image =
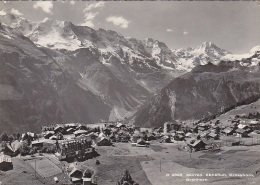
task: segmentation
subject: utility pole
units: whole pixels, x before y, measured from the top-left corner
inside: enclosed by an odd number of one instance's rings
[[[161,158],[160,160],[160,173],[161,171]]]
[[[36,159],[35,161],[35,178],[36,176]]]

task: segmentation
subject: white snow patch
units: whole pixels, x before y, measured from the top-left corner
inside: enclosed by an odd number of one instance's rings
[[[260,51],[260,46],[257,46],[253,47],[250,51],[250,53],[254,53]]]
[[[13,39],[11,37],[2,33],[1,34],[1,35],[8,39]]]
[[[112,63],[108,62],[112,56],[113,55],[111,55],[108,60],[107,60],[102,57],[101,56],[101,60],[100,60],[102,64],[109,66],[111,66],[111,64]]]
[[[84,74],[82,73],[80,73],[81,78],[84,78]]]
[[[38,39],[35,43],[42,46],[46,47],[50,47],[54,49],[66,49],[72,51],[76,50],[76,49],[80,48],[81,43],[78,39],[70,38],[66,38],[68,39],[63,38],[57,30],[53,29],[51,33],[52,34],[46,34],[48,35],[38,37]]]
[[[242,60],[244,58],[249,58],[253,56],[253,54],[251,53],[247,53],[249,54],[239,54],[241,55],[235,54],[229,54],[221,58],[221,60],[231,60],[229,61]]]

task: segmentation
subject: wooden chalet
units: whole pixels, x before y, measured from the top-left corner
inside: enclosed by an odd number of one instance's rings
[[[202,140],[197,140],[191,139],[186,141],[187,145],[191,148],[192,151],[195,151],[204,150],[206,145]]]
[[[6,171],[11,170],[13,169],[13,165],[12,160],[10,156],[1,154],[0,157],[0,171]]]
[[[237,136],[242,137],[248,137],[248,131],[247,131],[244,129],[239,128],[235,130],[235,131],[237,135]]]
[[[222,131],[226,136],[230,136],[234,134],[235,130],[234,128],[228,127],[226,128]]]

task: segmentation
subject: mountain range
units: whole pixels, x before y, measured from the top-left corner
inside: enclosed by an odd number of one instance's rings
[[[250,68],[242,66],[239,64],[232,64],[224,62],[221,62],[217,65],[210,63],[193,68],[192,71],[185,74],[174,79],[154,97],[139,109],[137,113],[132,116],[129,122],[144,127],[160,127],[166,122],[170,121],[173,122],[183,122],[181,121],[195,122],[203,120],[207,120],[210,118],[214,118],[219,115],[240,105],[252,103],[260,98],[260,73],[259,66],[251,67]],[[258,53],[258,57],[260,60],[260,53]]]
[[[143,40],[126,37],[114,31],[101,29],[95,30],[85,26],[78,26],[70,22],[47,19],[38,22],[34,22],[8,13],[0,16],[0,66],[0,87],[0,126],[7,125],[5,130],[10,131],[30,128],[35,131],[41,125],[59,122],[92,122],[104,120],[112,120],[123,119],[132,115],[151,98],[156,94],[160,94],[177,80],[188,74],[194,74],[194,70],[210,63],[217,66],[224,61],[225,65],[232,66],[227,73],[234,68],[241,70],[245,68],[256,69],[259,64],[259,46],[252,49],[247,55],[235,55],[209,42],[205,42],[196,48],[178,49],[172,50],[164,43],[149,37]],[[140,126],[143,121],[137,121]]]

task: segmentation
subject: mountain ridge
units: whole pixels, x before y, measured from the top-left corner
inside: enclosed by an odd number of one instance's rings
[[[244,66],[239,66],[240,69],[234,69],[234,67],[223,62],[217,65],[210,63],[203,66],[197,66],[192,71],[173,79],[171,83],[161,90],[161,92],[154,97],[135,114],[133,116],[129,121],[130,123],[144,127],[159,127],[168,121],[187,121],[187,120],[195,122],[199,120],[219,114],[232,107],[234,108],[242,102],[247,102],[252,103],[251,100],[257,100],[260,96],[260,79],[259,66],[253,68],[249,68]]]
[[[149,38],[142,40],[125,37],[121,34],[114,31],[101,29],[95,30],[85,26],[77,26],[70,22],[47,19],[38,22],[34,22],[12,15],[0,16],[1,27],[0,34],[1,57],[5,59],[0,64],[13,66],[2,74],[3,78],[11,77],[16,84],[23,84],[28,87],[39,82],[51,98],[42,101],[40,96],[35,97],[35,101],[25,101],[26,111],[39,113],[47,106],[51,104],[55,113],[44,115],[40,124],[45,124],[51,120],[58,121],[73,121],[73,117],[77,121],[94,121],[123,119],[132,115],[151,97],[169,84],[175,78],[188,72],[201,65],[212,63],[216,65],[224,61],[234,70],[241,67],[258,67],[259,63],[258,47],[254,48],[250,54],[244,57],[236,58],[229,52],[218,47],[214,43],[206,42],[197,47],[179,50],[170,50],[166,44],[155,39]],[[13,92],[12,103],[2,110],[7,115],[10,107],[21,106],[16,100],[30,96],[31,92],[25,90],[23,94],[16,93],[15,86],[8,86],[1,84],[4,98],[8,91]],[[11,68],[20,69],[21,73],[19,80],[12,71]],[[29,76],[37,77],[34,82],[26,81]],[[24,123],[28,118],[28,114],[21,114]],[[92,107],[97,107],[98,113],[93,112]],[[50,75],[38,77],[36,73]],[[15,124],[8,115],[10,125]],[[35,105],[40,102],[40,111]],[[55,66],[55,70],[45,66]],[[72,116],[67,116],[69,110]],[[78,103],[81,109],[76,108]],[[229,60],[232,56],[235,60]],[[40,81],[44,78],[48,81]],[[50,96],[53,92],[55,97]],[[74,93],[79,97],[74,97]],[[36,91],[40,91],[40,87]]]

